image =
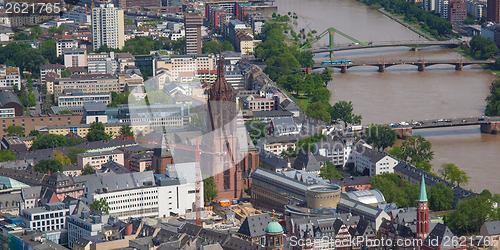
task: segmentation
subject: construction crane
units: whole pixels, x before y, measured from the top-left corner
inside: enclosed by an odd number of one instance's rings
[[[203,154],[213,155],[220,156],[226,156],[228,152],[212,152],[200,150],[199,141],[197,137],[196,141],[196,145],[195,147],[179,144],[170,144],[166,142],[159,142],[155,140],[135,137],[131,136],[120,135],[116,138],[122,138],[128,140],[134,140],[138,142],[149,144],[156,145],[163,147],[179,149],[195,152],[195,180],[196,184],[195,193],[196,218],[196,224],[201,227],[201,181],[202,181],[200,165],[200,155]]]
[[[330,60],[333,60],[334,56],[334,50],[333,52],[334,46],[334,37],[335,33],[336,33],[358,44],[362,45],[366,45],[366,43],[360,41],[338,30],[334,28],[328,28],[328,29],[324,31],[320,34],[311,40],[310,41],[306,41],[299,49],[301,52],[308,48],[311,48],[313,44],[317,42],[326,35],[329,34],[329,40],[330,56]]]

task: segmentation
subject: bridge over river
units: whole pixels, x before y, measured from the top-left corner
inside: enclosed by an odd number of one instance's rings
[[[362,49],[384,47],[396,47],[400,46],[418,48],[418,47],[435,46],[457,46],[464,42],[458,40],[438,41],[418,40],[411,40],[407,41],[390,41],[372,42],[361,44],[360,43],[342,44],[337,45],[332,49],[328,47],[321,47],[305,49],[315,53],[321,53],[333,51],[340,51],[347,50]]]
[[[348,64],[343,64],[323,65],[320,63],[316,63],[313,67],[313,69],[328,67],[339,68],[341,69],[341,73],[346,73],[349,68],[359,66],[374,66],[378,67],[378,72],[385,72],[385,69],[392,66],[401,65],[413,65],[418,67],[418,71],[425,71],[426,67],[439,64],[445,64],[454,65],[456,70],[462,70],[464,66],[475,64],[483,64],[490,65],[495,64],[495,60],[434,60],[428,61],[424,60],[408,61],[399,60],[389,61],[354,61]]]
[[[428,129],[446,127],[472,126],[476,125],[480,125],[481,131],[483,133],[497,134],[500,133],[500,117],[470,117],[466,118],[457,118],[447,119],[429,120],[425,120],[417,122],[413,122],[407,125],[403,122],[399,124],[382,124],[388,126],[395,130],[397,133],[399,138],[403,138],[406,136],[411,135],[413,130],[418,129]]]

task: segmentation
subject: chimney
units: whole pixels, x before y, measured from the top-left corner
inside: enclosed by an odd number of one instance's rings
[[[133,226],[131,222],[130,224],[128,224],[125,228],[125,234],[126,236],[131,235],[133,230]]]

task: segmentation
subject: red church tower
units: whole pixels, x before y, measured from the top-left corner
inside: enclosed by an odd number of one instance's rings
[[[423,175],[422,176],[421,186],[420,189],[420,193],[418,201],[417,214],[417,238],[420,239],[425,240],[427,237],[429,233],[429,216],[428,201],[426,191],[425,179]]]
[[[247,148],[240,152],[240,146],[238,140],[237,118],[238,110],[233,87],[226,80],[224,74],[224,61],[220,52],[217,70],[217,78],[208,91],[208,117],[206,122],[208,129],[206,139],[203,144],[214,152],[225,152],[226,156],[212,156],[206,155],[201,163],[203,174],[214,176],[214,181],[217,187],[218,193],[218,200],[235,199],[241,198],[244,189],[249,187],[249,180],[248,175],[258,164],[258,155],[256,150],[247,152]]]

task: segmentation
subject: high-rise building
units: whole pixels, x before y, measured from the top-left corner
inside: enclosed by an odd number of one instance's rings
[[[92,16],[91,20],[92,28],[92,39],[93,49],[96,50],[101,46],[106,44],[108,47],[116,49],[122,49],[125,43],[124,30],[124,14],[123,10],[118,9],[112,4],[102,4],[98,7],[92,8]]]
[[[203,24],[203,19],[202,15],[198,12],[194,11],[187,11],[184,15],[185,36],[186,40],[186,54],[190,55],[195,54],[202,54],[201,28]]]
[[[498,22],[500,21],[500,0],[488,0],[487,3],[487,21]]]
[[[449,11],[449,19],[452,23],[456,22],[460,22],[464,21],[467,17],[467,8],[466,3],[460,0],[453,0],[450,2]]]
[[[162,1],[160,0],[146,0],[148,1],[142,0],[119,0],[118,3],[118,7],[123,9],[127,8],[138,7],[143,7],[141,8],[148,7],[162,7]]]

